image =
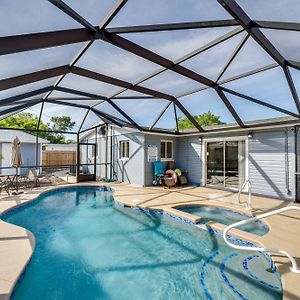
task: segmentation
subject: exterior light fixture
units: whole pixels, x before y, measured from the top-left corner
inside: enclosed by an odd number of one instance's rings
[[[253,135],[252,132],[249,132],[248,134],[248,138],[251,139],[252,139]]]

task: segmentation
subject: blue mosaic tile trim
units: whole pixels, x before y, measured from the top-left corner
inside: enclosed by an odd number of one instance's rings
[[[220,208],[221,210],[229,212],[243,217],[247,219],[251,218],[252,216],[248,214],[246,214],[242,212],[237,211],[223,208]],[[258,220],[253,223],[259,222],[264,228],[268,230],[270,229],[269,227],[265,222],[261,220]]]
[[[247,298],[236,289],[229,280],[225,273],[226,263],[231,259],[234,257],[238,256],[238,254],[236,253],[232,253],[224,258],[220,266],[220,269],[221,275],[225,283],[229,286],[233,293],[239,297],[240,299],[245,300],[250,300]]]
[[[160,215],[165,215],[183,223],[191,225],[207,231],[212,234],[222,237],[222,232],[216,230],[209,227],[204,224],[196,224],[193,222],[176,215],[163,211],[145,209],[138,207],[131,207],[132,210],[138,211],[151,215],[155,215],[153,214]],[[226,235],[230,241],[240,245],[249,247],[253,247],[258,246],[253,243],[230,235]]]
[[[206,296],[207,300],[213,300],[213,299],[207,287],[205,282],[206,280],[206,272],[207,266],[215,257],[219,255],[219,251],[215,251],[205,260],[202,266],[200,274],[200,281]]]
[[[148,215],[161,215],[163,214],[162,211],[157,210],[153,210],[145,209],[138,207],[131,207],[132,210],[135,211],[144,213]]]
[[[270,265],[270,267],[273,271],[274,270],[275,275],[280,283],[281,283],[281,277],[277,267],[276,266],[274,262],[268,253],[263,252],[259,252],[266,260]]]
[[[187,224],[194,226],[207,231],[212,234],[222,237],[223,236],[222,232],[219,231],[211,228],[208,226],[204,224],[196,224],[190,221],[178,216],[176,216],[167,212],[163,212],[163,215],[165,215],[172,218],[184,223]],[[256,245],[250,242],[233,236],[227,235],[229,240],[237,244],[249,247],[253,247],[256,246]]]
[[[193,222],[185,219],[179,216],[174,215],[167,212],[163,212],[163,214],[167,216],[175,219],[181,222],[198,227],[198,228],[206,230],[210,233],[218,236],[222,237],[222,232],[219,231],[211,228],[208,226],[204,224],[196,224]],[[248,241],[241,239],[228,235],[227,235],[229,240],[236,243],[237,244],[250,247],[254,247],[255,245],[252,243]]]
[[[257,276],[253,274],[250,270],[248,266],[248,262],[254,259],[259,258],[259,256],[257,255],[251,255],[253,256],[249,256],[243,260],[242,264],[245,271],[250,277],[261,284],[273,289],[280,290],[280,287],[273,285],[261,279]]]
[[[163,214],[167,216],[177,220],[181,222],[195,226],[198,225],[193,222],[179,216],[174,215],[164,211]]]
[[[208,205],[200,205],[202,206],[198,206],[199,207],[204,206],[216,208],[222,211],[232,213],[240,216],[247,219],[251,218],[251,215],[238,211],[237,211],[233,209],[228,209],[220,207],[216,207]],[[265,229],[269,231],[270,229],[268,225],[263,221],[262,220],[258,220],[253,223],[259,222]],[[180,208],[196,208],[197,206],[198,205],[185,205],[187,206],[182,206],[176,209],[180,210]]]
[[[169,213],[155,210],[144,209],[136,207],[132,207],[133,210],[145,213],[151,215],[165,215],[183,223],[197,227],[200,229],[208,231],[211,234],[221,237],[223,237],[222,232],[213,229],[209,227],[204,224],[196,224],[190,221],[178,216],[173,215]],[[224,272],[225,266],[226,261],[232,257],[239,255],[234,253],[228,257],[223,262],[220,268],[221,270],[221,274],[224,280],[234,293],[238,295],[242,300],[248,300],[238,291],[235,288],[230,282]],[[205,291],[205,284],[204,280],[205,274],[204,276],[206,266],[217,254],[213,253],[207,260],[205,265],[203,265],[201,273],[201,284],[205,292],[207,299],[212,299],[207,289]],[[228,239],[232,242],[243,246],[250,247],[259,246],[253,243],[233,236],[227,235]],[[274,263],[268,254],[262,253],[264,257],[265,257],[272,267],[276,268]],[[276,271],[276,277],[277,275],[280,283],[281,281],[280,274]],[[280,289],[279,287],[275,287],[275,289]],[[258,279],[259,282],[263,280]],[[202,270],[205,266],[204,271]],[[252,276],[249,274],[250,278]],[[254,276],[256,275],[251,274]]]

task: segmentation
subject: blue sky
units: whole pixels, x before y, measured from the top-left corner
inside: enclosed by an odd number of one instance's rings
[[[179,22],[217,20],[232,18],[215,0],[129,0],[121,11],[107,27]],[[45,0],[2,0],[0,14],[0,36],[78,28],[82,26]],[[78,66],[134,83],[145,76],[160,68],[155,64],[104,42],[96,41],[79,61]],[[126,34],[122,36],[155,52],[171,60],[175,61],[196,49],[235,29],[235,27],[162,32]],[[7,78],[61,65],[68,64],[83,45],[83,43],[0,56],[1,78]],[[294,112],[295,106],[281,68],[275,68],[268,71],[225,84],[226,87]],[[243,32],[193,58],[182,63],[182,65],[215,81],[235,48],[245,36]],[[300,0],[278,0],[274,1],[256,0],[236,0],[254,20],[267,20],[293,22],[300,22]],[[261,67],[274,63],[273,59],[250,37],[221,79],[225,79]],[[191,114],[195,115],[208,111],[221,116],[222,121],[229,123],[234,122],[231,115],[213,90],[207,89],[179,99]],[[201,90],[203,85],[171,71],[165,71],[156,77],[142,83],[143,86],[158,90],[177,97],[193,90]],[[141,125],[150,126],[167,102],[163,99],[139,100],[122,99],[114,101],[128,114]],[[269,30],[262,30],[285,58],[300,62],[300,33]],[[76,1],[66,0],[64,1],[94,25],[98,25],[114,4],[112,0],[94,0]],[[60,85],[110,97],[121,89],[120,88],[74,75],[69,73]],[[284,116],[274,111],[251,103],[237,97],[226,94],[229,100],[244,121]],[[43,120],[47,121],[53,115],[69,114],[76,122],[77,129],[85,113],[75,108],[65,108],[61,106],[48,104]],[[53,84],[57,78],[52,78],[32,84],[0,92],[1,99]],[[169,129],[175,126],[171,106],[157,126]],[[300,71],[291,70],[296,87],[300,91]],[[97,108],[120,117],[108,104],[100,104]],[[96,120],[95,116],[89,115],[86,126]],[[133,92],[128,91],[119,96],[137,95]],[[38,112],[38,107],[32,107],[30,111]],[[54,96],[63,95],[58,93]]]

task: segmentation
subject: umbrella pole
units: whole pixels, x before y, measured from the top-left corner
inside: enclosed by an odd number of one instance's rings
[[[18,194],[18,168],[16,168],[16,191]]]

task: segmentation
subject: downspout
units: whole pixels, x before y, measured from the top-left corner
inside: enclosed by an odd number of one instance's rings
[[[291,194],[290,187],[289,174],[290,176],[289,167],[289,144],[288,131],[288,127],[285,131],[285,177],[286,191],[287,195],[289,195]]]
[[[298,174],[298,156],[297,154],[298,150],[297,139],[299,127],[295,125],[294,128],[294,158],[295,156],[294,163],[294,167],[295,173],[294,177],[295,189],[295,201],[296,203],[299,202],[298,193],[298,177],[296,176],[300,176]]]
[[[97,148],[98,144],[97,145],[98,141],[97,136],[98,127],[96,127],[95,130],[95,147],[93,155],[94,153],[94,169],[95,181],[97,181],[97,167],[98,147]]]
[[[79,180],[80,166],[80,144],[79,133],[77,133],[77,144],[76,159],[76,181],[78,184]]]
[[[113,130],[111,125],[110,127],[110,178],[111,180],[114,179],[113,172],[113,148],[112,144],[113,140]]]
[[[108,179],[108,124],[106,124],[105,127],[106,131],[105,129],[105,179]]]

